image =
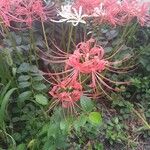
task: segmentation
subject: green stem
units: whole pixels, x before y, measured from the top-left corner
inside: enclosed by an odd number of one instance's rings
[[[30,49],[33,50],[33,51],[35,58],[36,65],[38,68],[38,62],[36,50],[36,46],[34,36],[33,30],[31,28],[30,31],[30,47],[31,45]],[[32,54],[32,52],[30,53],[31,54]],[[31,57],[32,57],[33,56],[31,56]]]
[[[42,25],[42,27],[44,38],[47,50],[49,50],[49,47],[47,38],[45,30],[45,27],[43,21],[41,21]]]
[[[69,35],[68,43],[67,48],[67,53],[69,51],[71,43],[71,39],[73,31],[73,26],[71,24]]]

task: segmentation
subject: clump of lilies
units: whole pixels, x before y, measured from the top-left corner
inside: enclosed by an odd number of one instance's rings
[[[105,24],[103,23],[109,24],[113,26],[121,25],[125,25],[132,21],[136,18],[139,23],[143,26],[147,24],[147,23],[150,19],[150,13],[149,15],[150,7],[150,2],[147,1],[145,2],[141,0],[75,0],[73,4],[72,4],[61,6],[61,11],[59,10],[57,14],[63,18],[55,22],[62,22],[66,21],[67,22],[71,22],[75,26],[79,24],[77,23],[83,23],[85,24],[88,19],[88,18],[92,18],[92,20],[95,24],[95,22],[99,24]]]
[[[119,51],[121,51],[122,47],[118,48],[111,56],[107,57],[105,55],[105,48],[99,45],[95,39],[91,37],[91,39],[83,41],[76,45],[72,53],[67,52],[58,48],[54,43],[56,49],[51,51],[48,55],[42,52],[44,57],[42,59],[52,64],[59,64],[63,67],[61,72],[53,72],[43,73],[44,75],[49,77],[50,81],[53,86],[49,93],[54,99],[54,101],[51,106],[52,107],[61,102],[63,108],[69,108],[74,109],[75,106],[79,106],[77,104],[83,94],[91,98],[98,98],[102,95],[106,95],[111,100],[110,91],[117,92],[122,90],[116,86],[121,85],[127,85],[131,82],[125,81],[117,81],[111,80],[107,75],[111,73],[118,74],[122,73],[126,73],[134,66],[124,67],[118,67],[120,66],[128,61],[130,57],[126,56],[121,60],[111,61]],[[50,20],[53,22],[63,22],[72,23],[73,26],[76,26],[80,23],[87,24],[89,17],[93,23],[102,24],[108,24],[114,27],[118,26],[123,26],[127,24],[136,19],[140,24],[142,26],[147,25],[147,23],[150,19],[149,11],[150,9],[150,2],[143,2],[139,0],[76,0],[71,4],[61,6],[61,10],[58,10],[58,16],[61,17],[57,20]]]
[[[131,67],[126,67],[120,68],[121,65],[127,62],[130,57],[125,56],[122,60],[115,60],[113,59],[118,52],[121,51],[122,47],[118,48],[115,53],[108,57],[106,57],[105,52],[105,48],[98,44],[94,37],[89,39],[78,43],[72,51],[70,49],[70,52],[59,49],[54,43],[56,49],[51,51],[51,53],[46,53],[40,50],[42,54],[42,59],[52,64],[63,65],[62,72],[53,72],[43,73],[43,75],[48,77],[49,81],[52,85],[52,89],[50,89],[49,94],[53,97],[54,101],[52,104],[52,107],[61,102],[63,108],[69,108],[74,109],[81,96],[85,95],[92,98],[97,98],[104,94],[111,99],[109,92],[112,91],[116,92],[121,90],[115,86],[118,85],[126,85],[130,83],[122,80],[121,82],[112,80],[108,77],[109,73],[119,74],[120,73],[124,73],[131,69]],[[150,20],[150,2],[144,2],[141,0],[74,0],[74,2],[66,5],[62,5],[60,9],[56,10],[55,5],[54,5],[43,0],[0,0],[0,24],[5,26],[9,28],[18,29],[31,28],[35,21],[43,22],[48,21],[59,23],[64,22],[71,23],[74,27],[81,23],[83,24],[87,24],[89,19],[95,25],[107,24],[114,27],[119,26],[123,26],[130,23],[131,21],[136,20],[140,23],[141,26],[147,25]],[[45,31],[44,36],[48,49],[49,46],[47,41]]]

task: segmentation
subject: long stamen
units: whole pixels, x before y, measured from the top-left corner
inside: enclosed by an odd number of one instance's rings
[[[67,61],[65,60],[51,60],[41,57],[41,60],[42,58],[45,62],[46,61],[50,63],[54,63],[57,64],[64,63]]]
[[[129,84],[131,82],[120,82],[111,80],[105,77],[100,74],[98,74],[100,77],[112,83],[117,84]]]
[[[59,48],[58,48],[56,44],[51,40],[52,44],[55,46],[58,51],[66,55],[67,55],[69,54],[63,51]]]
[[[108,67],[116,70],[127,70],[137,66],[138,64],[126,67],[122,68],[114,67],[110,65],[107,64]]]
[[[49,108],[46,112],[48,112],[59,103],[59,100],[53,102],[52,103]]]
[[[41,53],[47,57],[48,57],[52,58],[50,57],[58,59],[57,58],[59,59],[62,58],[67,59],[68,57],[64,55],[60,56],[56,56],[49,54],[51,53],[43,52],[42,50],[38,49]],[[54,53],[59,55],[59,53],[55,53],[57,52]]]
[[[74,104],[76,104],[75,102],[72,106],[73,109],[75,114],[77,114],[77,112],[75,108]]]
[[[99,87],[102,91],[108,98],[112,100],[112,99],[106,92],[102,87],[100,83],[98,82],[100,81],[96,79],[99,86]]]
[[[115,73],[119,74],[117,73],[121,74],[128,73],[134,70],[135,70],[135,69],[127,71],[116,71],[107,67],[106,66],[106,70],[110,71],[111,72]]]
[[[48,73],[42,72],[42,75],[60,75],[68,73],[74,70],[75,69],[72,69],[68,70],[56,73],[49,73],[51,72]]]
[[[48,80],[44,77],[44,80],[52,85],[56,85],[56,83],[54,83]]]
[[[107,84],[96,74],[96,76],[103,85],[109,89],[115,91],[119,91],[111,87]]]
[[[104,59],[107,60],[108,60],[114,57],[124,46],[123,44],[118,50],[115,50],[117,51],[110,56],[110,57]]]

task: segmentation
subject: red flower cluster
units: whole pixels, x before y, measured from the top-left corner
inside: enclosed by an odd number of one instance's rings
[[[74,3],[75,8],[78,8],[78,10],[80,6],[82,6],[84,13],[89,14],[87,15],[91,15],[93,12],[95,7],[99,6],[100,4],[100,0],[75,0],[75,5]]]
[[[108,23],[114,26],[118,25],[122,25],[126,24],[135,18],[137,18],[138,22],[143,26],[145,25],[150,18],[150,13],[149,15],[150,7],[150,2],[143,2],[139,0],[101,0],[103,1],[97,0],[76,0],[74,5],[78,8],[81,6],[82,6],[84,11],[90,16],[88,17],[94,17],[97,22],[102,23]]]
[[[50,63],[59,63],[62,64],[63,62],[65,67],[63,72],[53,73],[44,73],[44,75],[47,75],[56,81],[56,79],[59,75],[59,80],[57,86],[56,83],[50,92],[49,92],[53,97],[53,98],[57,99],[56,102],[61,102],[64,108],[72,106],[72,104],[77,102],[80,98],[82,94],[84,94],[90,97],[96,97],[100,96],[102,92],[108,96],[109,97],[110,97],[107,93],[107,91],[111,90],[112,91],[117,91],[119,90],[114,88],[114,85],[124,84],[128,84],[130,82],[121,82],[113,81],[105,76],[106,71],[117,73],[121,73],[126,72],[128,68],[118,68],[113,66],[119,64],[120,64],[129,59],[125,58],[122,60],[117,61],[113,62],[109,61],[114,55],[114,54],[108,58],[104,58],[104,50],[101,46],[97,45],[94,39],[87,40],[89,41],[79,43],[73,53],[74,54],[68,54],[64,52],[57,47],[58,52],[56,51],[51,51],[54,52],[55,56],[51,54],[47,55],[48,54],[44,55],[49,57],[48,59],[51,58]],[[47,60],[46,57],[42,59]],[[123,70],[125,69],[126,71]]]
[[[69,57],[68,61],[66,62],[67,66],[74,68],[76,71],[87,74],[93,72],[98,71],[100,72],[104,70],[107,63],[108,62],[102,59],[104,54],[104,49],[102,47],[94,45],[91,49],[92,43],[95,41],[92,39],[88,41],[86,43],[82,42],[77,45],[76,49],[73,54]]]
[[[11,27],[11,22],[13,22],[23,24],[26,26],[31,27],[32,23],[36,20],[40,20],[44,21],[48,19],[47,17],[50,17],[50,13],[54,13],[54,11],[47,6],[45,6],[42,0],[1,0],[0,3],[0,17],[2,21],[6,26]]]
[[[62,103],[62,107],[66,108],[71,107],[75,107],[73,106],[77,103],[75,102],[78,101],[82,95],[83,94],[82,90],[82,86],[79,82],[75,81],[71,81],[73,80],[71,78],[67,78],[67,79],[59,83],[57,84],[59,85],[55,85],[49,93],[57,100],[54,102],[58,103],[56,102],[60,102]]]

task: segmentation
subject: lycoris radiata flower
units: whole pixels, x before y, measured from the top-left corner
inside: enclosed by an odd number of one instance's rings
[[[33,22],[36,21],[45,21],[51,19],[52,19],[55,14],[55,10],[54,5],[48,4],[44,4],[42,0],[7,0],[4,0],[0,1],[0,15],[2,23],[4,23],[6,26],[14,28],[18,28],[15,25],[19,26],[19,29],[28,28],[26,27],[31,27]],[[13,21],[13,26],[12,24]]]
[[[78,102],[83,94],[82,87],[82,86],[79,82],[75,81],[71,81],[73,80],[70,78],[68,78],[64,80],[59,82],[53,86],[53,87],[49,92],[49,94],[53,96],[54,101],[51,105],[49,109],[50,109],[59,103],[61,103],[62,107],[65,108],[71,108],[72,111],[72,108],[75,112],[75,106],[77,106],[77,100]]]
[[[78,9],[82,6],[83,10],[83,12],[89,15],[93,13],[95,7],[99,6],[101,2],[100,0],[75,0],[74,4],[73,5],[74,7]]]
[[[107,74],[114,73],[114,74],[125,73],[133,67],[133,66],[128,67],[120,68],[117,66],[127,61],[130,57],[125,57],[121,60],[114,61],[114,62],[110,61],[121,49],[121,48],[116,51],[112,56],[106,58],[104,57],[105,51],[101,46],[97,45],[94,39],[87,40],[89,41],[79,43],[72,54],[69,54],[61,50],[57,47],[58,52],[54,51],[51,53],[55,52],[55,55],[58,54],[57,56],[53,56],[52,54],[46,54],[44,58],[43,59],[51,63],[61,64],[64,63],[65,69],[61,68],[65,71],[60,72],[50,73],[43,73],[43,75],[49,76],[49,77],[54,79],[56,77],[61,75],[62,76],[61,80],[66,80],[67,78],[71,78],[73,82],[74,81],[78,81],[78,79],[83,86],[84,91],[83,89],[84,94],[92,96],[91,95],[92,92],[94,97],[95,95],[99,96],[102,92],[108,96],[109,96],[106,91],[120,91],[119,89],[115,88],[114,89],[115,85],[118,85],[129,84],[129,82],[122,82],[114,81],[107,77]],[[88,89],[93,90],[90,93]]]

